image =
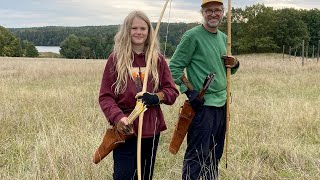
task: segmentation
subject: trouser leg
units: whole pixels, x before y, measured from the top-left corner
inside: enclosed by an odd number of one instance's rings
[[[193,120],[188,132],[187,139],[187,147],[184,159],[182,179],[198,179],[202,176],[202,179],[215,179],[217,176],[218,163],[222,155],[223,151],[224,142],[225,126],[225,107],[211,107],[205,106],[199,110],[198,110]]]
[[[146,139],[142,142],[141,159],[142,179],[145,180],[152,180],[154,167],[158,145],[159,139],[159,135],[156,135],[154,138],[150,138]]]
[[[202,176],[207,177],[209,177],[209,179],[217,179],[218,175],[218,165],[222,156],[224,148],[225,135],[226,125],[226,111],[225,106],[221,107],[216,107],[211,110],[210,116],[217,120],[213,125],[211,136],[209,158],[207,158],[207,162],[206,163],[207,167],[209,167],[206,172],[202,173],[205,174]]]
[[[124,144],[120,144],[113,152],[114,164],[114,172],[113,176],[114,180],[128,180],[137,179],[137,160],[136,162],[137,156],[137,137],[133,137],[135,138],[126,139],[126,142]],[[151,180],[153,175],[154,165],[156,157],[156,154],[158,146],[160,134],[150,138],[143,138],[141,141],[141,171],[143,180]]]
[[[114,168],[113,179],[116,180],[133,180],[136,172],[136,138],[127,138],[124,144],[120,144],[117,148],[113,150]]]

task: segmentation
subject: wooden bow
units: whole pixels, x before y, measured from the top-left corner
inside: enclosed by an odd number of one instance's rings
[[[149,52],[147,61],[145,74],[143,83],[142,92],[146,92],[147,88],[147,84],[148,78],[151,62],[154,46],[157,36],[161,21],[169,0],[166,0],[166,2],[163,8],[159,19],[157,23],[156,27],[150,46],[150,50]],[[137,170],[138,180],[141,180],[141,143],[142,133],[142,129],[144,113],[143,111],[139,116],[138,134],[137,149]]]
[[[227,68],[227,92],[226,109],[226,134],[225,147],[226,163],[226,167],[227,169],[228,151],[228,136],[229,130],[230,112],[230,96],[231,74],[231,68]],[[228,15],[227,19],[228,25],[227,23],[228,30],[227,34],[228,38],[227,51],[227,56],[231,56],[231,0],[228,0]]]

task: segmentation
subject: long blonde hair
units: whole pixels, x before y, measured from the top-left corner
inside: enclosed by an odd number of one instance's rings
[[[133,11],[126,17],[123,23],[120,27],[119,30],[115,36],[114,41],[115,42],[113,51],[116,59],[115,68],[117,75],[117,79],[113,86],[115,85],[115,94],[117,95],[124,92],[127,86],[128,77],[133,78],[132,74],[129,72],[132,67],[133,57],[133,53],[131,39],[131,30],[133,19],[136,17],[146,22],[148,26],[148,36],[145,43],[146,56],[145,60],[147,60],[149,53],[152,39],[154,35],[154,31],[150,21],[146,14],[140,11]],[[151,55],[152,55],[150,70],[149,74],[151,74],[153,78],[154,84],[154,91],[158,90],[159,82],[159,77],[157,67],[158,62],[159,44],[157,37],[154,45],[154,49]]]

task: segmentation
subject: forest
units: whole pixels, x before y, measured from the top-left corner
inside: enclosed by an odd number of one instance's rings
[[[35,57],[39,56],[39,54],[34,44],[26,40],[22,40],[19,38],[18,38],[12,33],[5,28],[1,26],[0,27],[0,56],[15,57],[21,57],[25,56],[26,57]]]
[[[315,50],[319,49],[320,39],[320,9],[314,9],[309,10],[301,9],[295,9],[291,8],[277,9],[260,4],[249,6],[242,8],[232,8],[232,54],[266,53],[270,52],[279,53],[289,53],[289,48],[300,56],[302,52],[302,42],[304,39],[304,45],[307,50],[305,51],[307,56],[312,54]],[[109,25],[107,26],[93,26],[71,27],[52,26],[46,27],[20,28],[12,28],[8,29],[19,39],[32,43],[37,46],[60,46],[61,49],[60,54],[67,58],[98,59],[102,59],[107,58],[113,47],[113,38],[120,25]],[[171,57],[184,32],[201,23],[169,23],[163,22],[160,27],[159,32],[159,37],[161,45],[161,50],[167,57]],[[225,16],[219,28],[223,32],[227,32],[227,20]],[[154,27],[157,24],[153,23]]]

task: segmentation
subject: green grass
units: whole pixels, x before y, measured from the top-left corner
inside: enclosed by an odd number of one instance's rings
[[[39,57],[42,58],[62,58],[63,56],[58,53],[50,52],[39,52]]]
[[[0,58],[0,179],[112,179],[112,156],[110,155],[96,166],[92,162],[92,155],[100,143],[106,127],[109,127],[98,105],[98,93],[105,61],[97,60],[76,60],[33,58]],[[320,175],[320,64],[309,59],[302,68],[299,58],[289,61],[287,57],[283,62],[281,55],[273,54],[254,54],[238,56],[241,66],[237,74],[233,76],[231,82],[232,96],[228,159],[228,169],[225,168],[225,155],[220,163],[220,179],[318,179]],[[185,141],[177,155],[173,155],[167,150],[179,109],[186,96],[181,95],[174,106],[162,106],[167,124],[169,129],[162,133],[154,174],[154,179],[181,179],[181,173]]]

